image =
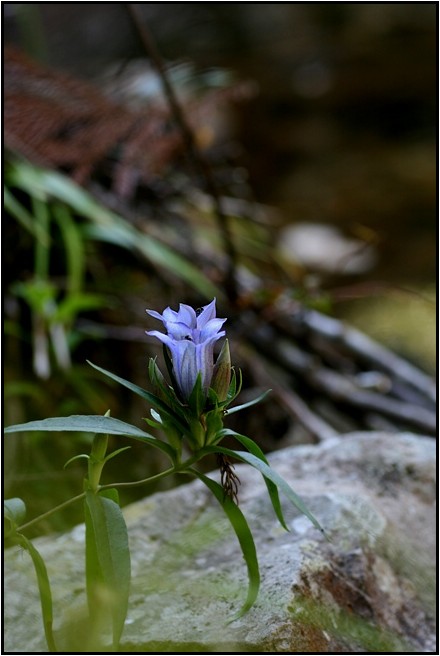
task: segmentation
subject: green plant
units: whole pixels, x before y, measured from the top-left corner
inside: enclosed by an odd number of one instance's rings
[[[29,552],[35,567],[39,587],[46,640],[51,651],[57,651],[52,626],[53,609],[48,576],[41,557],[23,532],[43,518],[77,501],[83,500],[86,531],[86,586],[91,625],[95,625],[103,620],[96,608],[106,608],[113,635],[113,649],[118,650],[127,612],[130,583],[130,555],[127,530],[120,506],[117,488],[146,484],[173,474],[184,474],[199,478],[209,489],[222,507],[237,536],[247,566],[249,582],[246,600],[231,622],[249,610],[257,598],[260,582],[257,554],[253,538],[245,517],[238,506],[239,480],[235,473],[230,458],[250,464],[263,475],[274,510],[282,526],[287,530],[278,494],[279,490],[321,531],[320,525],[301,500],[280,476],[272,470],[259,446],[252,439],[222,426],[225,416],[256,404],[265,397],[266,393],[246,404],[229,407],[241,390],[241,377],[232,369],[227,339],[214,365],[213,343],[226,334],[220,329],[225,320],[216,318],[215,299],[198,314],[189,306],[181,305],[178,313],[168,308],[161,314],[151,311],[152,315],[162,320],[169,335],[151,331],[164,342],[164,355],[172,385],[167,383],[154,359],[150,359],[149,372],[154,394],[96,365],[91,365],[98,371],[137,394],[151,405],[151,417],[145,421],[168,439],[157,438],[135,426],[109,416],[81,415],[53,418],[10,426],[4,430],[7,434],[28,431],[82,432],[95,434],[90,453],[80,453],[66,463],[85,458],[88,468],[82,492],[36,519],[23,523],[25,507],[21,499],[6,500],[5,512],[8,538]],[[161,451],[170,462],[169,468],[142,481],[101,484],[102,471],[107,462],[129,447],[107,453],[109,435],[117,435],[136,440]],[[217,454],[220,464],[221,484],[197,470],[195,465],[209,454]],[[246,450],[236,450],[220,446],[225,436],[233,436]]]
[[[131,252],[139,254],[154,265],[168,271],[204,296],[221,295],[221,291],[197,268],[164,243],[131,225],[126,220],[97,201],[88,192],[60,173],[39,168],[23,161],[9,161],[6,170],[6,209],[28,230],[40,241],[48,239],[44,219],[41,215],[36,223],[27,209],[12,195],[11,188],[26,192],[30,197],[39,199],[47,203],[50,199],[57,206],[62,205],[64,209],[58,210],[57,219],[64,219],[67,212],[72,213],[87,220],[81,232],[83,238],[93,239],[114,244]],[[72,239],[72,227],[70,222],[68,228],[64,227],[66,238]]]
[[[13,282],[9,291],[23,300],[30,310],[32,321],[33,364],[35,373],[41,378],[48,378],[51,372],[51,352],[58,368],[66,370],[71,367],[71,350],[78,341],[79,337],[72,329],[76,318],[80,313],[105,306],[108,301],[102,296],[84,290],[86,266],[85,249],[85,237],[81,225],[74,220],[71,206],[62,201],[51,198],[47,189],[43,186],[34,186],[32,173],[33,169],[22,163],[9,164],[4,198],[5,209],[27,231],[32,235],[34,248],[34,272],[28,279]],[[61,276],[55,277],[50,273],[50,262],[55,239],[55,230],[61,237],[65,270]],[[29,194],[28,201],[30,210],[11,192],[14,187]]]

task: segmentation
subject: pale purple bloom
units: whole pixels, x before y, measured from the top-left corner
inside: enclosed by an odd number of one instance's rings
[[[163,322],[167,335],[157,331],[147,331],[147,334],[156,337],[169,348],[173,365],[173,372],[183,398],[188,400],[200,371],[202,388],[206,396],[210,386],[213,374],[214,362],[214,343],[225,335],[225,331],[220,330],[226,319],[216,318],[215,298],[211,303],[203,307],[198,316],[193,308],[185,304],[180,304],[177,312],[168,307],[162,314],[152,310],[147,310],[148,314]]]

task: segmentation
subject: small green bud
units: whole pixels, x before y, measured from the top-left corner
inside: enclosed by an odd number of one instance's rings
[[[215,364],[211,383],[211,387],[216,393],[220,402],[224,401],[226,399],[231,379],[231,361],[228,340],[226,339]]]
[[[168,403],[169,399],[166,392],[168,385],[154,358],[150,358],[149,365],[149,376],[154,388],[154,392],[160,399],[166,403]]]

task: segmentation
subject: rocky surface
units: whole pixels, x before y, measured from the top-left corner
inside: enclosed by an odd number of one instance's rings
[[[245,465],[235,467],[241,480],[240,505],[253,531],[262,575],[262,585],[256,605],[241,619],[228,623],[245,598],[247,579],[246,570],[236,538],[215,499],[199,481],[148,498],[125,509],[132,551],[132,592],[121,652],[315,652],[330,653],[383,652],[430,652],[434,650],[435,549],[435,441],[411,434],[358,433],[332,438],[319,445],[288,448],[271,455],[271,464],[304,499],[331,537],[328,543],[309,521],[286,503],[285,510],[290,532],[284,532],[275,519],[261,476]],[[85,599],[83,577],[83,526],[79,526],[69,533],[35,541],[46,561],[54,595],[56,629],[69,624],[70,651],[85,652],[91,648],[81,627]],[[43,636],[34,574],[27,555],[10,548],[5,558],[5,651],[35,653],[47,651]]]

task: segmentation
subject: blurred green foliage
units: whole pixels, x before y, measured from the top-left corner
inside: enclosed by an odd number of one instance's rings
[[[92,196],[61,174],[39,168],[11,157],[6,162],[4,199],[6,212],[7,270],[5,305],[5,425],[46,417],[88,413],[101,415],[109,408],[128,419],[135,411],[120,394],[116,397],[111,382],[103,381],[85,362],[87,357],[102,363],[118,360],[118,366],[132,367],[127,351],[131,348],[130,331],[110,343],[109,335],[119,319],[124,329],[130,330],[124,307],[128,293],[138,294],[140,303],[150,281],[149,298],[158,283],[152,281],[152,268],[157,267],[207,297],[221,293],[198,269],[172,249],[134,226],[96,201]],[[89,437],[83,434],[68,440],[36,434],[17,437],[6,442],[6,494],[26,497],[31,517],[48,506],[46,498],[54,481],[59,481],[57,502],[77,492],[82,475],[80,464],[64,473],[63,466],[82,441],[89,442]],[[79,518],[69,515],[51,518],[42,530],[61,529]],[[125,463],[133,477],[145,477],[146,471],[139,472],[127,458]],[[128,254],[121,267],[111,259],[122,251]],[[143,458],[137,467],[153,467],[160,464],[153,455],[148,465]],[[142,305],[136,310],[140,316],[144,309]]]

